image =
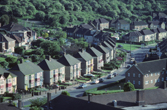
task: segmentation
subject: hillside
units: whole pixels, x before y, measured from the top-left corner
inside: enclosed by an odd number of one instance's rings
[[[20,23],[23,19],[27,19],[32,20],[30,19],[42,21],[45,26],[54,28],[57,27],[64,27],[70,24],[75,25],[88,22],[91,20],[102,17],[107,19],[109,20],[117,18],[128,20],[130,22],[134,20],[139,19],[147,21],[152,20],[151,13],[155,11],[167,12],[166,8],[167,4],[167,1],[161,0],[1,0],[0,3],[0,10],[1,10],[0,14],[2,15],[7,14],[9,17],[9,21],[7,21],[6,17],[1,17],[0,21],[3,26],[6,22],[13,21],[18,21],[16,20],[17,18]]]

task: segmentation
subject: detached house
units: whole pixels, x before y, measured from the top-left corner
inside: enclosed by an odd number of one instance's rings
[[[0,86],[0,94],[3,94],[8,91],[10,93],[16,92],[17,88],[17,76],[10,72],[0,67],[0,83],[1,81]]]
[[[89,73],[93,72],[94,63],[93,58],[91,55],[82,49],[80,49],[78,53],[74,55],[73,56],[79,60],[81,61],[81,69],[82,67],[81,73],[82,75],[87,74],[91,74]]]
[[[92,25],[92,26],[96,28],[96,30],[104,30],[102,29],[107,28],[108,30],[109,26],[109,21],[105,20],[107,19],[101,18],[100,19],[96,19],[89,23]]]
[[[160,28],[165,29],[165,23],[164,22],[156,21],[150,21],[152,22],[148,22],[149,28],[152,29]]]
[[[129,32],[127,35],[123,36],[123,39],[127,41],[138,42],[143,41],[143,36],[140,32],[136,31],[132,32]]]
[[[135,30],[139,31],[145,28],[148,28],[148,24],[146,22],[142,21],[135,21],[133,22],[132,22],[130,26],[131,30]]]
[[[62,56],[59,60],[58,58],[58,62],[59,62],[65,66],[65,73],[66,71],[65,76],[65,80],[73,80],[80,77],[81,75],[81,61],[80,61],[72,56],[68,54],[64,53],[63,58]]]
[[[19,77],[16,78],[18,79],[17,84],[17,88],[20,89],[24,90],[28,90],[28,88],[32,88],[38,86],[42,86],[43,84],[43,70],[37,65],[29,61],[30,62],[22,62],[21,60],[21,64],[17,64],[17,65],[10,69],[10,73],[11,72]]]
[[[155,60],[144,62],[139,63],[135,64],[129,69],[126,71],[125,76],[126,82],[130,82],[133,83],[136,89],[142,89],[149,88],[157,86],[162,87],[164,83],[164,81],[167,81],[167,70],[166,72],[167,59],[158,59],[160,60]]]
[[[139,32],[143,35],[143,41],[147,41],[156,40],[156,36],[155,33],[150,30],[143,30]]]
[[[167,31],[165,29],[159,28],[155,28],[157,29],[152,29],[152,32],[154,32],[156,36],[157,41],[158,40],[162,40],[163,38],[167,38]]]
[[[0,33],[0,51],[3,52],[14,52],[15,42],[15,40],[7,36]]]
[[[51,85],[56,83],[60,80],[61,82],[65,82],[65,66],[53,59],[49,56],[46,56],[46,59],[39,63],[38,66],[39,66],[43,69],[44,83],[46,85]]]
[[[89,47],[86,49],[86,53],[87,52],[93,57],[94,65],[94,70],[101,70],[101,67],[105,66],[104,65],[103,58],[103,54],[99,51],[93,47]]]
[[[110,23],[110,27],[112,27],[118,30],[121,29],[125,30],[129,30],[130,28],[130,23],[126,22],[128,21],[115,19],[113,20],[111,20]]]

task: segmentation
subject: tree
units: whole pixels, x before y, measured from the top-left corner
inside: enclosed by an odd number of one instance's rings
[[[49,36],[49,34],[48,33],[44,33],[42,34],[43,38],[48,38]]]
[[[36,49],[35,54],[40,55],[40,56],[44,55],[44,50],[42,49]]]
[[[36,107],[34,106],[39,107],[40,107],[45,104],[47,103],[47,99],[45,98],[39,98],[31,100],[30,99],[31,107]]]
[[[72,11],[74,8],[73,3],[69,3],[71,2],[67,3],[63,6],[65,6],[65,10],[67,10]]]
[[[42,11],[38,11],[40,12],[36,13],[36,17],[35,15],[36,19],[41,20],[43,21],[45,17],[45,13]]]
[[[67,16],[61,16],[60,19],[60,23],[66,25],[69,20]]]
[[[70,96],[70,93],[66,91],[62,91],[61,95],[62,94],[63,95]]]
[[[9,63],[5,61],[1,61],[3,62],[0,62],[1,66],[6,69],[7,68],[8,68]]]
[[[9,24],[9,16],[5,14],[6,15],[2,15],[0,19],[0,21],[2,24],[2,26],[5,25]]]
[[[19,54],[23,54],[25,50],[24,51],[24,47],[15,47],[15,53]]]
[[[39,39],[35,41],[32,41],[31,45],[32,43],[32,46],[37,46],[38,48],[43,41],[44,43],[44,39]]]
[[[124,89],[125,93],[127,91],[134,91],[135,89],[134,85],[130,82],[126,82],[128,83],[124,83]]]
[[[9,12],[9,7],[7,6],[2,6],[0,9],[2,14],[5,14]]]

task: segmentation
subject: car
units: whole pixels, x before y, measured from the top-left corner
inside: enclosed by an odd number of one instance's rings
[[[125,52],[129,53],[132,51],[128,50]]]
[[[93,79],[92,84],[96,84],[99,83],[99,79],[95,80],[94,81]]]
[[[81,85],[80,84],[78,88],[83,88],[87,87],[87,84],[83,83]]]
[[[104,80],[105,79],[101,78],[100,77],[99,82],[104,82]]]
[[[112,79],[114,76],[115,75],[109,74],[107,77],[107,79]]]
[[[130,68],[131,66],[132,65],[127,65],[127,68]]]
[[[90,74],[84,74],[84,76],[89,76],[94,77],[96,75]]]
[[[113,73],[113,74],[115,78],[118,74],[117,73]]]
[[[118,48],[122,48],[123,46],[122,45],[118,45]]]

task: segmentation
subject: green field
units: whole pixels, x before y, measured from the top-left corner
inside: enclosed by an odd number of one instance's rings
[[[142,47],[140,46],[142,45],[139,45],[131,44],[131,49],[130,48],[130,44],[120,43],[116,43],[116,46],[121,45],[123,46],[123,49],[127,50],[134,50]]]

